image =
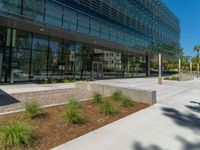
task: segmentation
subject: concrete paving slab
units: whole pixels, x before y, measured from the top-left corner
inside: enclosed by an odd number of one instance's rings
[[[29,84],[21,84],[5,85],[0,85],[0,95],[4,94],[4,92],[8,94],[20,93],[29,92],[43,91],[52,90],[67,89],[71,88],[75,88],[75,83],[64,83],[48,84],[37,84],[31,83]]]
[[[111,85],[117,85],[121,87],[132,87],[144,89],[153,89],[157,91],[157,99],[158,103],[146,109],[133,114],[115,122],[105,126],[87,134],[73,140],[53,149],[54,150],[200,150],[200,80],[196,79],[191,81],[184,81],[180,82],[176,81],[164,81],[164,85],[157,85],[157,78],[146,78],[144,79],[134,79],[112,80],[94,81],[99,83]]]

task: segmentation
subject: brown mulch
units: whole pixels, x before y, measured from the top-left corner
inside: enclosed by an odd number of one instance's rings
[[[81,102],[81,107],[85,117],[86,117],[86,123],[77,125],[72,124],[68,124],[61,118],[62,112],[66,109],[66,105],[57,106],[45,108],[46,113],[48,114],[44,118],[40,118],[31,120],[27,118],[24,112],[0,116],[0,124],[2,124],[9,121],[13,121],[14,120],[18,122],[22,122],[26,123],[30,125],[34,128],[36,132],[39,136],[38,141],[31,147],[27,149],[34,150],[32,149],[47,150],[54,147],[55,147],[73,139],[85,134],[110,123],[140,110],[148,107],[149,105],[148,104],[140,103],[134,103],[134,106],[129,108],[123,107],[119,101],[115,101],[108,97],[104,99],[112,101],[117,109],[118,113],[114,115],[110,116],[107,116],[102,113],[101,112],[101,106],[92,102],[91,100]]]

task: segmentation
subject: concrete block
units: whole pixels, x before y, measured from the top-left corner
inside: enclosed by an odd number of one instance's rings
[[[137,89],[133,88],[119,87],[111,85],[101,84],[94,83],[90,82],[76,82],[76,88],[87,90],[93,92],[98,92],[103,95],[106,96],[111,96],[113,92],[118,91],[122,91],[123,94],[128,96],[133,100],[137,102],[141,102],[146,103],[151,105],[156,103],[156,91],[148,90]]]

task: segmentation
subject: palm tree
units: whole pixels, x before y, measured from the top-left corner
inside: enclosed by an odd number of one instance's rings
[[[195,49],[193,50],[197,52],[197,57],[196,55],[197,59],[197,77],[199,77],[199,56],[200,46],[196,46],[192,49]]]

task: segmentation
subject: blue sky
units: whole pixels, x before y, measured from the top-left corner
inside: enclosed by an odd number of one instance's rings
[[[184,50],[186,55],[195,55],[195,51],[194,53],[193,48],[196,45],[200,45],[200,0],[162,0],[169,9],[179,18],[181,27],[181,45]]]

